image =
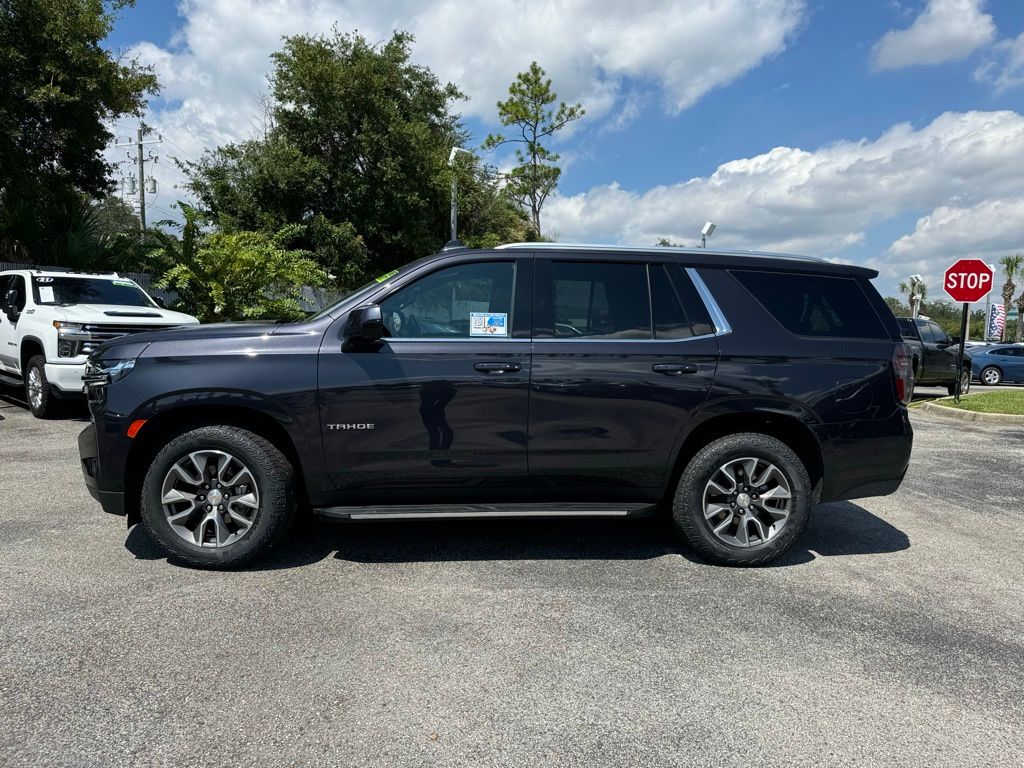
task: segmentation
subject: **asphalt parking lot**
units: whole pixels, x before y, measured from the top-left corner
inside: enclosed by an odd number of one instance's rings
[[[735,571],[703,564],[681,547],[659,520],[618,521],[307,524],[262,568],[236,573],[195,572],[167,563],[142,532],[102,513],[81,483],[75,439],[82,421],[36,421],[12,396],[0,400],[0,763],[6,766],[236,765],[453,766],[841,765],[1020,766],[1024,757],[1024,556],[1024,429],[953,424],[915,413],[916,445],[911,471],[898,495],[818,507],[798,548],[775,568]]]

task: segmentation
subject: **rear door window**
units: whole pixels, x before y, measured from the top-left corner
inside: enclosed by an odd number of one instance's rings
[[[938,341],[930,324],[923,321],[917,321],[919,333],[923,342],[934,343]]]
[[[650,264],[649,271],[655,338],[660,339],[679,339],[713,334],[714,330],[704,305],[688,276],[677,265],[661,264]]]
[[[550,305],[553,311],[554,337],[562,339],[604,339],[608,340],[651,339],[651,316],[646,267],[643,263],[588,262],[576,261],[552,261],[550,265]]]
[[[888,333],[863,290],[856,279],[813,274],[778,273],[736,269],[731,272],[782,326],[794,334],[811,337],[888,339]]]

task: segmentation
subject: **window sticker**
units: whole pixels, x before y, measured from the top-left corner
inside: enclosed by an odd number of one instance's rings
[[[129,287],[135,287],[135,284],[133,282],[125,280],[114,280],[111,282],[115,285]]]
[[[475,312],[470,314],[470,336],[478,337],[482,336],[503,337],[508,337],[507,320],[507,313],[479,313]]]
[[[35,280],[37,284],[53,283],[53,278],[44,276],[45,277],[36,277]]]
[[[398,274],[398,270],[393,270],[389,272],[376,278],[375,281],[376,283],[380,283],[384,282],[394,276]]]
[[[40,303],[54,303],[54,289],[50,286],[40,286],[38,289]]]

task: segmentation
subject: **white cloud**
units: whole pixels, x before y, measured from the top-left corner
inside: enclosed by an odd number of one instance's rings
[[[561,99],[582,102],[594,118],[606,114],[621,97],[626,83],[659,92],[665,108],[672,113],[689,107],[710,90],[726,85],[785,48],[803,23],[806,0],[633,0],[627,4],[617,0],[497,0],[470,4],[453,0],[380,0],[372,4],[350,0],[183,0],[179,7],[185,24],[167,47],[142,41],[131,52],[154,66],[172,106],[155,115],[180,145],[194,149],[248,136],[258,94],[265,90],[270,53],[280,47],[282,36],[300,33],[328,33],[335,24],[342,32],[357,29],[371,40],[384,41],[395,28],[415,33],[414,57],[434,70],[442,80],[457,83],[471,99],[460,107],[466,113],[494,121],[496,102],[506,96],[509,82],[534,59],[545,67]]]
[[[950,256],[1001,248],[1015,238],[1024,245],[1024,215],[1016,215],[1010,202],[1024,197],[1024,115],[1007,112],[945,113],[918,130],[907,124],[896,125],[875,140],[841,141],[812,151],[780,146],[758,156],[730,161],[718,167],[711,175],[642,191],[627,190],[612,182],[576,195],[554,198],[547,204],[545,223],[567,240],[616,242],[649,245],[664,236],[693,246],[701,225],[707,218],[719,224],[713,242],[720,247],[790,251],[843,258],[844,250],[862,243],[872,227],[897,217],[932,210],[930,224],[917,223],[922,232],[901,240],[871,264],[889,276],[900,275],[906,262],[937,264]],[[945,226],[949,209],[1005,212],[1007,217],[1001,227],[978,225],[969,239],[963,239],[955,228]]]
[[[1016,38],[1000,41],[993,48],[991,57],[975,71],[975,78],[979,81],[991,84],[998,94],[1006,90],[1024,85],[1024,32]]]
[[[889,31],[873,46],[872,61],[874,68],[879,70],[896,69],[919,65],[932,65],[964,58],[979,48],[988,44],[995,38],[996,28],[991,15],[983,13],[984,0],[931,0],[909,28]]]

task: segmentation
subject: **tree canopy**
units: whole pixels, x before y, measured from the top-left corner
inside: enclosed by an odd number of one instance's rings
[[[111,31],[115,13],[134,0],[4,0],[0,5],[0,210],[0,247],[5,254],[36,262],[57,263],[62,253],[51,250],[61,234],[53,232],[80,203],[81,194],[98,200],[110,189],[109,168],[101,154],[112,137],[107,126],[114,118],[142,113],[146,95],[158,91],[154,73],[132,61],[116,60],[100,43]]]
[[[468,137],[452,107],[464,97],[454,85],[440,83],[430,69],[411,63],[412,36],[398,31],[383,45],[373,45],[359,34],[334,34],[286,37],[282,49],[273,54],[268,127],[262,137],[207,152],[199,162],[184,164],[200,209],[213,222],[228,231],[254,230],[272,233],[289,224],[303,227],[295,245],[311,252],[318,263],[334,275],[339,284],[351,286],[361,281],[363,267],[376,274],[435,251],[447,238],[450,171],[446,160],[452,147],[462,145]],[[461,219],[478,241],[522,239],[522,218],[498,188],[497,181],[478,171],[459,178]]]

